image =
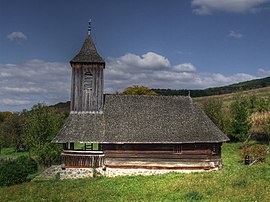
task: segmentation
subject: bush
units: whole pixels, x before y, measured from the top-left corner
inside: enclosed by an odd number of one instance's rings
[[[37,163],[32,159],[25,157],[19,157],[19,158],[13,161],[8,161],[1,164],[0,165],[0,186],[8,186],[16,184],[19,184],[27,181],[27,178],[29,174],[32,174],[36,172],[37,170]]]
[[[17,160],[17,164],[18,163],[23,167],[24,167],[25,170],[26,168],[27,173],[30,174],[36,173],[37,171],[38,166],[36,161],[34,159],[24,156],[20,156],[22,157],[17,158],[16,162]]]
[[[26,181],[27,177],[28,174],[26,170],[22,165],[15,161],[7,161],[9,162],[5,162],[0,165],[0,186],[7,186],[21,183]]]
[[[243,150],[242,148],[241,156],[244,160],[245,165],[246,164],[250,164],[256,161],[257,162],[258,162],[264,163],[266,161],[267,151],[267,146],[263,145],[256,145],[248,147],[247,145],[244,145]]]

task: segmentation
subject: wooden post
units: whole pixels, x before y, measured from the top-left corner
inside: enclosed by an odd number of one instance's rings
[[[70,150],[74,150],[74,143],[72,143],[74,142],[70,143]]]
[[[67,150],[68,148],[68,143],[63,143],[63,150]]]

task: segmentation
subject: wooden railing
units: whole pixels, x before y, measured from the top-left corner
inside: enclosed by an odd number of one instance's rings
[[[80,151],[68,150],[64,150],[61,155],[61,164],[63,164],[65,168],[95,168],[102,167],[104,164],[104,155],[102,151]]]

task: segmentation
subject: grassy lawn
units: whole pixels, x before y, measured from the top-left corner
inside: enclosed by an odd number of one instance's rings
[[[235,202],[242,201],[269,201],[270,191],[270,161],[269,156],[266,164],[258,164],[250,166],[242,165],[239,155],[241,143],[228,143],[223,145],[223,157],[224,167],[221,171],[186,174],[178,174],[174,173],[170,174],[151,176],[140,176],[107,178],[103,177],[97,178],[77,180],[71,180],[55,181],[57,180],[31,182],[13,186],[0,188],[0,201],[116,201],[114,202],[123,201],[231,201]]]
[[[22,156],[28,156],[29,154],[29,152],[16,152],[14,148],[2,148],[0,155],[0,158],[16,158]]]

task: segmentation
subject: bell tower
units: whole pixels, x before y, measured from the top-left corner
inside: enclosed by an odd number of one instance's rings
[[[93,40],[91,36],[91,20],[89,20],[88,33],[80,51],[70,62],[72,69],[71,104],[71,113],[102,113],[103,109],[103,99],[104,78],[103,71],[105,68],[105,63],[101,56],[98,53],[94,44]]]

